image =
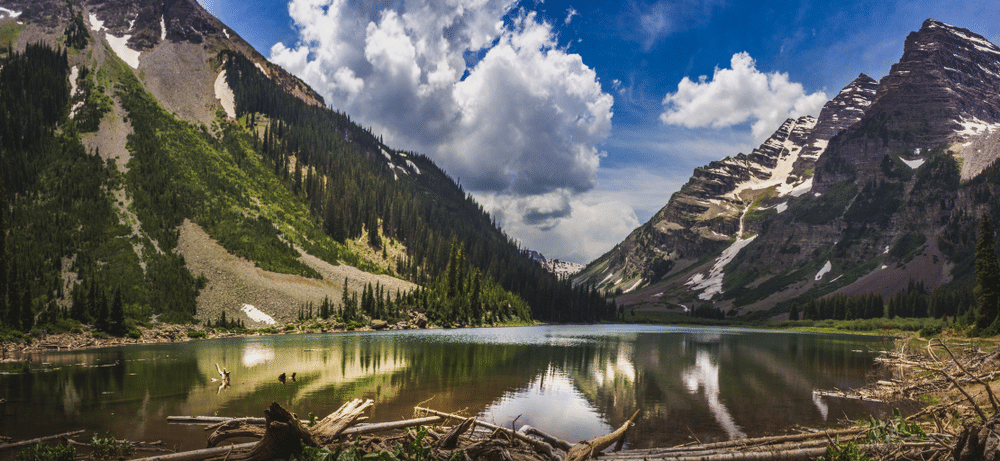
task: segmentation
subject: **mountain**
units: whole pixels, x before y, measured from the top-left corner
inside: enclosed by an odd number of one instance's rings
[[[29,332],[37,324],[50,331],[70,329],[74,322],[92,323],[102,330],[121,334],[128,325],[108,326],[109,316],[119,323],[240,321],[251,327],[277,326],[305,316],[315,308],[349,325],[373,318],[396,320],[417,311],[441,326],[531,320],[595,321],[614,313],[597,291],[576,289],[529,259],[472,197],[425,155],[392,149],[375,133],[352,122],[350,116],[327,107],[320,96],[300,80],[269,62],[193,0],[6,0],[0,23],[0,188],[0,252],[0,322],[6,327]]]
[[[556,275],[559,279],[564,280],[571,277],[583,269],[585,266],[581,264],[555,259],[549,259],[537,251],[527,250],[528,257],[537,262],[548,271]]]
[[[801,195],[812,187],[810,172],[832,137],[858,120],[874,98],[875,81],[862,74],[823,107],[818,119],[808,116],[786,120],[771,137],[748,155],[741,153],[696,169],[692,177],[651,220],[633,232],[611,251],[590,264],[575,279],[580,283],[596,283],[598,287],[610,291],[620,288],[627,292],[642,284],[659,281],[668,272],[694,263],[704,256],[716,254],[729,245],[730,240],[741,235],[746,225],[744,214],[756,202]]]
[[[997,138],[1000,134],[1000,49],[973,32],[929,19],[906,39],[902,57],[878,83],[862,74],[825,105],[819,116],[787,120],[769,139],[748,155],[740,154],[696,169],[692,177],[652,219],[574,277],[575,284],[594,284],[607,292],[622,292],[618,302],[657,309],[680,309],[681,303],[708,302],[729,315],[780,315],[794,306],[829,294],[858,295],[874,292],[885,300],[909,288],[966,290],[974,281],[972,266],[977,221],[984,211],[996,217],[1000,207],[997,198]]]

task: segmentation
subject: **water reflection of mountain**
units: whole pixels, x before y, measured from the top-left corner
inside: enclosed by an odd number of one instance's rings
[[[166,424],[166,415],[258,416],[274,400],[303,417],[309,413],[322,417],[352,398],[375,399],[371,422],[411,417],[413,407],[430,398],[428,406],[447,411],[463,410],[508,426],[519,414],[518,424],[529,423],[572,441],[596,436],[623,422],[637,407],[644,411],[630,442],[634,447],[659,446],[687,441],[693,435],[704,441],[779,432],[791,422],[815,425],[852,410],[838,402],[813,402],[811,389],[858,386],[871,364],[871,353],[857,352],[864,340],[814,335],[727,332],[697,329],[645,332],[640,328],[596,326],[374,334],[342,334],[251,337],[36,356],[50,371],[0,376],[0,382],[9,388],[3,426],[19,428],[3,435],[33,435],[83,427],[137,440],[161,439],[180,448],[200,448],[205,437],[200,428]],[[232,387],[219,390],[216,363],[231,371]],[[297,377],[282,384],[277,378],[282,372]]]
[[[848,388],[861,386],[872,363],[872,353],[859,349],[859,338],[846,339],[831,336],[761,333],[749,334],[677,335],[637,335],[632,342],[608,341],[591,364],[579,367],[574,377],[584,392],[616,426],[625,420],[636,407],[644,411],[631,442],[634,447],[663,446],[686,442],[695,436],[703,442],[779,433],[787,429],[791,422],[807,425],[829,425],[828,417],[872,409],[856,404],[813,400],[812,389]]]

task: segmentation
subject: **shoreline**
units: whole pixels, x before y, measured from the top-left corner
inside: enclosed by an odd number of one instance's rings
[[[440,326],[407,322],[372,324],[350,329],[343,322],[309,319],[280,327],[272,326],[267,328],[238,331],[192,324],[178,324],[156,323],[151,326],[135,326],[143,334],[138,338],[116,337],[101,333],[89,325],[82,325],[79,332],[47,334],[41,337],[31,337],[31,342],[0,342],[0,363],[15,363],[24,361],[10,356],[41,352],[67,352],[121,346],[176,343],[218,338],[335,333],[448,329],[471,328],[493,328],[547,325],[538,321],[531,324],[518,323],[475,326],[463,326],[447,328]]]

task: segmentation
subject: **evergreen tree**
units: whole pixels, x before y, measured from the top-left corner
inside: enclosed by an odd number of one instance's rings
[[[13,329],[18,329],[21,325],[20,317],[22,309],[21,304],[23,300],[21,296],[21,286],[19,276],[20,276],[17,263],[17,258],[11,258],[10,278],[7,289],[7,298],[8,300],[6,321],[8,326]]]
[[[984,211],[979,228],[979,239],[976,246],[976,257],[975,261],[976,275],[976,281],[975,294],[978,306],[978,313],[976,319],[976,326],[981,330],[988,328],[998,317],[998,309],[1000,309],[1000,263],[996,258],[994,232],[988,215]],[[996,330],[989,333],[996,334]]]
[[[126,332],[125,319],[125,315],[121,291],[119,287],[115,292],[110,312],[109,331],[112,334],[116,336],[124,336]],[[224,329],[226,327],[225,314],[224,310],[220,321]]]
[[[795,321],[799,320],[799,310],[797,305],[793,305],[790,309],[789,316],[789,320],[791,320]]]
[[[0,181],[0,320],[6,317],[8,301],[7,299],[8,279],[8,266],[9,256],[6,246],[6,238],[7,228],[5,219],[7,212],[8,206],[5,186]]]
[[[22,310],[21,315],[21,330],[28,333],[33,327],[35,323],[35,319],[30,292],[27,288],[22,291],[22,301],[21,306]]]

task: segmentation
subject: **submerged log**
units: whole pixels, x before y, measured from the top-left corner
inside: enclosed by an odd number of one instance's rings
[[[593,457],[595,453],[598,453],[609,447],[619,439],[624,436],[626,432],[631,426],[641,411],[636,410],[632,416],[621,427],[609,434],[576,444],[568,451],[565,461],[585,461]]]

